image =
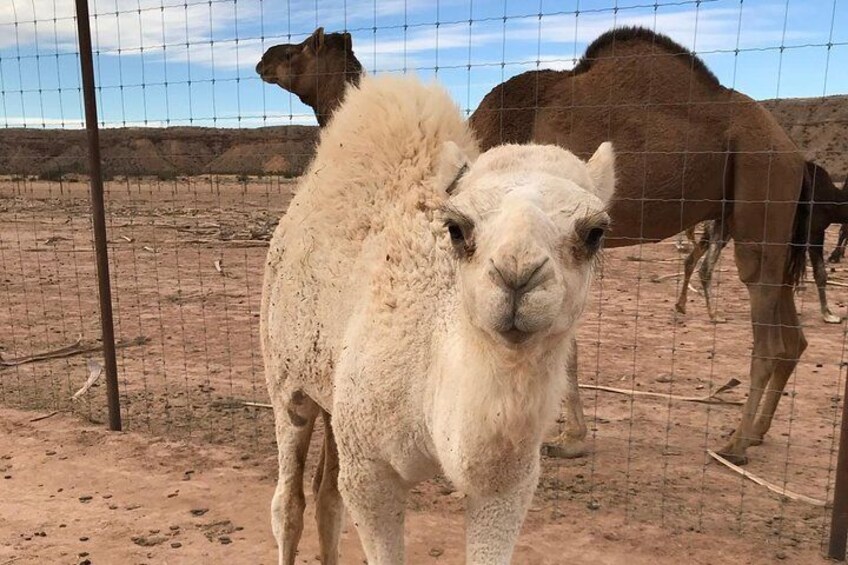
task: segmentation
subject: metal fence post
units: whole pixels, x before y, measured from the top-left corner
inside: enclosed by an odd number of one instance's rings
[[[89,15],[88,0],[76,0],[76,8],[81,70],[87,135],[89,144],[89,157],[90,191],[92,208],[98,282],[102,338],[107,395],[109,426],[110,430],[120,431],[122,427],[120,409],[112,309],[103,188],[99,136]]]
[[[835,477],[835,484],[828,553],[828,557],[841,561],[846,559],[846,542],[848,542],[848,378],[846,378],[845,391],[842,401],[843,405],[837,461],[837,467]]]

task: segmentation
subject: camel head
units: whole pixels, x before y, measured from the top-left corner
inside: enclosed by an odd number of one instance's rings
[[[273,46],[266,50],[256,67],[256,71],[263,81],[277,85],[299,97],[301,101],[313,108],[319,116],[324,112],[328,114],[337,106],[343,96],[347,82],[357,82],[362,72],[362,66],[353,54],[351,35],[347,33],[325,33],[323,28],[318,28],[305,40],[298,44],[284,44]]]
[[[587,163],[557,146],[527,145],[505,145],[489,150],[470,164],[455,145],[448,143],[444,149],[440,177],[450,195],[442,209],[446,234],[457,262],[459,297],[464,318],[488,341],[513,349],[544,342],[549,338],[561,338],[571,331],[584,307],[593,270],[610,220],[606,208],[614,192],[614,152],[610,143],[603,143]]]

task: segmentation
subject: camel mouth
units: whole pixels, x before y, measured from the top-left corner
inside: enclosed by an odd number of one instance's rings
[[[500,331],[499,335],[510,344],[515,345],[519,345],[525,342],[531,338],[533,334],[532,332],[528,332],[521,330],[514,326],[511,327],[511,328],[505,331]]]

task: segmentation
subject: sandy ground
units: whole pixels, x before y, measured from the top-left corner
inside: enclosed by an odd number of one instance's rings
[[[0,506],[0,563],[28,564],[89,562],[94,563],[274,563],[276,558],[267,512],[274,484],[267,470],[268,463],[223,447],[210,448],[191,443],[153,439],[137,433],[111,433],[61,414],[35,423],[30,412],[2,409],[0,413],[0,465],[3,475],[3,502]],[[575,517],[566,507],[556,519],[546,519],[544,509],[537,504],[531,512],[514,559],[515,563],[638,564],[665,563],[714,563],[730,560],[737,563],[769,563],[787,553],[756,543],[752,546],[742,537],[726,540],[698,533],[670,531],[648,524],[633,522],[626,524],[613,512],[599,508],[591,521]],[[409,563],[462,563],[462,515],[453,509],[446,511],[413,510],[406,523]],[[363,563],[363,557],[355,532],[346,526],[342,543],[343,563]],[[298,562],[317,563],[317,547],[310,514]],[[815,551],[793,553],[791,559],[806,563],[819,562]],[[439,494],[452,500],[453,494]]]
[[[11,478],[0,481],[0,563],[55,562],[131,563],[196,562],[271,563],[275,552],[267,517],[275,472],[272,414],[267,409],[245,406],[244,401],[267,402],[257,342],[257,319],[265,239],[290,198],[293,183],[266,178],[244,183],[224,178],[195,178],[171,182],[123,180],[107,184],[108,219],[117,334],[121,339],[146,338],[144,345],[119,349],[122,412],[129,434],[104,434],[104,389],[98,384],[75,403],[68,398],[87,379],[86,354],[0,370],[1,426],[0,465]],[[815,563],[828,536],[828,510],[781,498],[711,462],[704,451],[721,445],[738,421],[739,406],[697,404],[584,390],[583,397],[590,426],[591,456],[570,462],[544,458],[540,484],[515,563],[770,562]],[[747,294],[735,275],[731,247],[726,251],[717,274],[719,310],[728,323],[709,324],[701,296],[691,292],[687,316],[674,313],[678,278],[654,279],[680,272],[683,255],[669,242],[608,251],[580,333],[581,383],[683,395],[706,395],[734,377],[744,383],[723,397],[744,401],[751,340]],[[99,336],[90,224],[84,183],[0,182],[0,353],[9,358],[66,346],[80,337],[89,344]],[[813,288],[796,295],[810,346],[789,385],[765,444],[751,449],[748,470],[789,489],[820,499],[831,498],[843,381],[845,327],[821,322]],[[410,500],[410,562],[462,562],[462,501],[439,479],[423,484]],[[348,530],[343,547],[344,563],[362,562],[355,533]],[[301,547],[304,562],[314,561],[315,541],[311,520]],[[846,314],[844,287],[830,290],[834,311]],[[848,281],[844,266],[836,265],[832,280]],[[36,423],[28,418],[54,411],[61,414]]]

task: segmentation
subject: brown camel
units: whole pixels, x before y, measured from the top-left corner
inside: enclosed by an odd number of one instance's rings
[[[617,152],[617,192],[609,212],[614,222],[605,245],[615,247],[660,241],[705,220],[721,220],[736,241],[735,254],[739,275],[749,290],[754,340],[750,371],[750,390],[740,424],[720,453],[735,463],[745,463],[747,447],[761,442],[769,427],[787,381],[807,344],[800,326],[792,290],[804,269],[805,207],[798,207],[804,173],[804,159],[771,114],[749,97],[722,86],[700,59],[667,37],[639,27],[614,29],[595,39],[573,71],[530,70],[499,85],[486,95],[470,120],[484,150],[501,143],[556,143],[587,159],[602,141],[612,140]],[[333,79],[340,97],[345,85]],[[353,83],[349,74],[339,75]]]
[[[811,197],[807,249],[815,283],[817,288],[822,319],[825,323],[838,324],[843,319],[832,312],[828,303],[826,288],[828,276],[824,258],[824,243],[826,230],[832,223],[841,223],[843,227],[848,219],[848,191],[836,187],[829,174],[823,167],[808,161],[806,164],[808,177],[813,181],[809,191]],[[678,312],[686,314],[687,291],[692,274],[700,258],[706,253],[699,271],[702,286],[710,318],[715,322],[720,321],[717,316],[711,294],[711,284],[712,274],[721,252],[730,239],[725,224],[718,221],[703,222],[703,233],[700,239],[695,243],[694,227],[686,229],[686,236],[693,244],[692,250],[684,262],[684,271],[680,294],[676,307]]]
[[[362,71],[362,66],[353,53],[351,37],[349,33],[335,33],[325,34],[323,28],[318,28],[305,40],[298,44],[286,44],[274,46],[267,50],[256,67],[256,71],[264,81],[278,85],[284,89],[297,95],[303,103],[313,108],[319,125],[323,127],[343,98],[345,88],[348,83],[358,84]]]

